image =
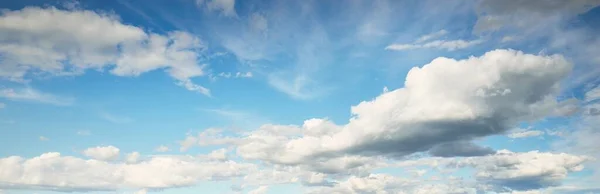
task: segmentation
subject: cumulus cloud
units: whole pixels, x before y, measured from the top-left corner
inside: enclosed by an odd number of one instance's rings
[[[456,162],[452,165],[464,166],[463,165],[474,167],[476,170],[475,177],[480,181],[491,184],[516,190],[528,190],[560,185],[570,172],[582,171],[583,167],[583,163],[590,159],[589,157],[564,154],[542,153],[535,151],[523,153],[516,153],[504,150],[495,155],[476,158],[466,158]]]
[[[445,58],[438,58],[420,68],[416,67],[409,71],[405,83],[405,87],[384,93],[373,100],[363,102],[351,108],[353,116],[347,124],[339,125],[323,119],[309,119],[301,126],[264,125],[257,130],[243,133],[238,136],[224,136],[216,132],[202,134],[203,141],[198,141],[199,137],[190,136],[189,139],[209,144],[226,144],[235,146],[238,154],[247,159],[258,159],[281,164],[301,164],[305,162],[336,158],[347,155],[378,156],[388,156],[397,157],[425,151],[441,144],[457,142],[452,146],[443,149],[438,147],[433,153],[444,156],[461,155],[475,155],[491,153],[491,150],[477,148],[471,144],[464,143],[479,137],[504,133],[519,123],[538,119],[553,113],[557,106],[556,95],[559,88],[559,83],[570,71],[572,65],[559,55],[545,56],[532,55],[512,50],[494,50],[481,56],[460,60]]]
[[[94,159],[105,161],[113,161],[117,159],[119,157],[120,149],[116,147],[112,146],[107,146],[103,147],[97,146],[99,147],[92,147],[85,150],[83,152],[84,155]]]
[[[12,89],[14,88],[0,89],[0,97],[11,100],[18,101],[24,101],[42,103],[55,105],[60,106],[67,106],[73,104],[74,100],[73,98],[67,97],[58,96],[51,94],[42,92],[32,88],[26,87],[27,88]]]
[[[40,136],[39,139],[41,141],[49,141],[50,139],[44,136]]]
[[[59,153],[52,152],[43,154],[37,157],[27,159],[16,156],[0,158],[0,188],[7,189],[37,189],[72,192],[101,191],[136,188],[141,189],[159,189],[194,185],[199,181],[222,180],[243,175],[254,169],[254,165],[235,162],[231,161],[217,162],[203,161],[192,157],[170,157],[166,156],[154,157],[136,164],[112,163],[93,159],[89,160],[68,156],[63,156]]]
[[[470,168],[474,169],[473,176],[477,182],[477,190],[490,192],[527,191],[560,186],[570,173],[583,170],[585,161],[587,162],[594,159],[590,157],[581,155],[574,155],[563,153],[546,153],[534,151],[519,153],[505,150],[501,150],[496,153],[491,155],[471,157],[440,158],[438,157],[423,158],[412,160],[405,160],[391,165],[402,168],[419,167],[432,167],[437,170],[461,169]]]
[[[3,68],[0,77],[15,81],[25,81],[28,75],[49,75],[54,76],[83,74],[88,69],[101,69],[110,68],[111,73],[118,76],[137,76],[143,73],[163,68],[168,74],[187,88],[208,95],[209,91],[201,86],[191,83],[191,78],[204,75],[203,66],[198,64],[199,53],[204,47],[200,39],[187,33],[176,31],[162,35],[146,32],[141,28],[124,24],[114,15],[84,10],[63,10],[52,7],[46,8],[28,7],[21,10],[5,11],[0,16],[0,31],[3,35],[0,39],[0,53],[3,57],[0,64]]]

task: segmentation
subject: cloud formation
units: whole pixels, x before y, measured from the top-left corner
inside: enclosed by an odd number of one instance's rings
[[[74,75],[83,74],[86,70],[93,69],[100,70],[108,68],[113,75],[122,76],[138,76],[143,73],[159,69],[163,69],[181,85],[190,90],[196,91],[206,95],[210,95],[209,90],[201,86],[192,83],[191,78],[204,75],[204,66],[198,63],[199,52],[206,47],[197,37],[185,32],[174,31],[164,35],[145,32],[142,28],[121,23],[116,15],[84,10],[63,10],[52,7],[46,8],[28,7],[20,10],[2,12],[0,16],[0,31],[3,35],[0,39],[0,53],[3,57],[0,63],[4,71],[0,72],[0,78],[21,82],[29,79],[28,75],[37,74],[55,76]]]
[[[538,119],[553,113],[558,104],[555,97],[558,91],[559,82],[569,73],[571,66],[561,55],[539,56],[512,50],[494,50],[481,56],[460,60],[445,58],[438,58],[420,68],[414,67],[406,76],[405,87],[384,93],[371,101],[365,101],[351,108],[353,116],[346,125],[338,125],[323,119],[306,120],[302,126],[265,125],[257,130],[246,133],[239,137],[232,137],[206,132],[197,137],[191,136],[186,139],[183,149],[197,141],[207,144],[228,144],[235,145],[238,154],[247,159],[258,159],[281,164],[299,164],[324,158],[335,158],[348,155],[371,156],[378,155],[399,157],[425,151],[441,144],[448,143],[455,146],[439,147],[433,150],[434,155],[449,156],[473,156],[489,154],[492,150],[481,148],[466,142],[478,138],[505,132],[519,123]]]
[[[103,191],[110,191],[120,189],[136,188],[143,189],[159,189],[195,185],[198,181],[207,180],[222,180],[243,175],[255,167],[251,164],[236,163],[232,161],[216,162],[204,161],[191,157],[175,157],[161,156],[153,157],[138,163],[113,163],[93,159],[89,160],[68,156],[63,156],[59,153],[53,152],[30,158],[23,158],[15,156],[0,159],[0,188],[13,189],[37,189],[70,192]]]

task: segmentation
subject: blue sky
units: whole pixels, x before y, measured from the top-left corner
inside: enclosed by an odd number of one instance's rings
[[[0,193],[265,193],[569,193],[600,192],[595,182],[600,181],[600,145],[596,140],[600,137],[600,78],[599,1],[595,0],[569,1],[514,0],[406,1],[267,1],[204,0],[144,1],[139,0],[75,1],[20,0],[0,2],[0,180]]]

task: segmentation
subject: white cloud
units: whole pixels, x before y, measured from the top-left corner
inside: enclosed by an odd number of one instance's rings
[[[119,157],[120,149],[113,146],[109,146],[101,147],[97,146],[99,147],[92,147],[85,150],[83,152],[84,155],[92,158],[98,160],[109,161],[113,161],[117,159]]]
[[[0,89],[0,97],[5,98],[10,100],[35,102],[55,105],[62,106],[67,106],[73,104],[73,98],[57,96],[39,91],[32,88],[27,87],[27,88],[14,89],[10,88],[6,89]]]
[[[233,74],[230,72],[222,72],[216,75],[216,76],[224,78],[249,78],[253,77],[253,73],[251,72],[244,72],[246,73],[241,72],[237,72],[234,74]],[[216,80],[216,78],[214,75],[213,78],[214,79]]]
[[[186,139],[185,139],[179,142],[180,146],[180,151],[182,152],[186,151],[191,147],[198,144],[198,138],[187,134]]]
[[[598,99],[600,99],[600,87],[596,87],[590,90],[585,93],[585,100],[588,101],[592,101]]]
[[[589,157],[571,155],[562,153],[560,154],[546,153],[542,153],[535,151],[523,153],[516,153],[508,151],[502,151],[495,155],[476,158],[467,158],[457,161],[454,165],[462,166],[463,165],[474,167],[476,170],[475,177],[480,181],[506,187],[517,190],[528,190],[560,185],[570,172],[582,171],[583,167],[583,163],[590,159]]]
[[[448,32],[445,30],[440,30],[440,31],[432,33],[425,35],[422,36],[418,38],[415,42],[416,43],[421,43],[432,39],[436,39],[447,34]]]
[[[480,190],[497,193],[498,192],[506,192],[506,188],[517,191],[526,191],[560,186],[570,173],[580,171],[584,168],[583,164],[593,159],[587,156],[581,156],[562,153],[546,153],[535,151],[520,153],[511,152],[506,150],[500,150],[498,153],[486,156],[446,158],[422,158],[414,160],[407,160],[398,162],[390,165],[399,168],[424,167],[434,167],[430,170],[443,170],[473,168],[474,171],[472,176],[477,181],[477,185],[481,186],[486,185],[477,189]]]
[[[442,49],[446,50],[451,51],[462,49],[477,45],[483,42],[483,40],[436,40],[425,43],[407,44],[391,44],[384,48],[387,50],[394,50],[398,51],[405,50],[410,50],[424,48],[429,48]]]
[[[235,76],[241,78],[249,78],[253,77],[253,76],[252,72],[248,72],[244,73],[240,72],[237,72]]]
[[[457,181],[449,181],[445,183],[433,183],[421,180],[410,179],[398,177],[386,174],[370,174],[367,176],[352,176],[332,187],[322,187],[314,190],[308,193],[345,193],[352,194],[375,193],[421,194],[438,193],[463,193],[476,194],[476,189]]]
[[[113,68],[109,71],[116,76],[137,76],[143,73],[163,68],[168,74],[190,90],[196,90],[207,95],[208,90],[192,83],[191,78],[204,75],[203,66],[197,64],[198,53],[205,47],[198,38],[184,32],[170,32],[165,35],[147,33],[141,28],[124,24],[114,15],[82,10],[62,10],[52,7],[46,8],[28,7],[21,10],[3,12],[0,16],[0,31],[3,35],[0,39],[0,54],[4,55],[0,63],[4,71],[0,72],[0,77],[15,81],[21,81],[26,80],[28,75],[36,75],[43,74],[55,76],[81,74],[90,69],[98,69]]]
[[[138,162],[140,157],[140,153],[138,152],[133,152],[126,155],[126,163],[131,164],[137,163]]]
[[[207,155],[209,159],[214,160],[216,160],[223,161],[228,159],[227,154],[227,150],[223,148],[217,150],[215,150],[211,152]]]
[[[519,131],[508,134],[508,137],[511,138],[515,139],[516,138],[524,138],[540,136],[544,134],[544,132],[539,130],[522,130],[524,131]]]
[[[50,139],[46,137],[42,136],[40,136],[39,139],[41,141],[49,141]]]
[[[154,150],[157,152],[165,152],[169,151],[169,148],[166,146],[162,145],[158,147]]]
[[[266,186],[259,186],[259,187],[253,190],[248,192],[248,194],[266,194],[268,191],[268,187]]]
[[[93,159],[89,160],[68,156],[63,156],[59,153],[51,152],[32,158],[23,158],[15,156],[0,159],[0,188],[7,189],[31,189],[76,192],[96,191],[124,189],[160,189],[176,187],[192,186],[200,181],[219,180],[224,180],[234,177],[241,176],[255,169],[255,165],[226,161],[218,162],[204,161],[191,157],[179,157],[157,156],[134,164],[112,163]]]
[[[200,141],[198,137],[187,137],[199,142],[207,142],[234,145],[239,155],[247,159],[259,159],[274,163],[291,164],[311,163],[319,158],[332,159],[349,154],[370,156],[374,155],[401,156],[426,151],[440,144],[469,141],[474,138],[503,133],[514,127],[520,122],[535,120],[553,113],[558,105],[556,98],[559,88],[559,82],[570,72],[571,66],[561,55],[537,56],[511,50],[495,50],[478,57],[472,57],[462,60],[438,58],[420,68],[416,67],[409,71],[405,83],[405,87],[384,93],[373,100],[363,102],[351,108],[352,116],[348,124],[338,125],[323,119],[308,120],[301,126],[265,125],[259,129],[234,136],[223,136],[218,133],[204,134],[205,141]],[[463,150],[446,150],[457,154],[472,155],[464,151],[491,152],[471,146],[467,143],[455,147]]]

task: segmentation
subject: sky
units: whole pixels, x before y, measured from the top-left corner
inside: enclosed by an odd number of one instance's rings
[[[600,35],[600,0],[456,0],[355,0],[333,1],[251,0],[20,0],[0,2],[0,194],[28,194],[93,193],[144,194],[148,193],[183,194],[297,194],[463,194],[600,193]]]

